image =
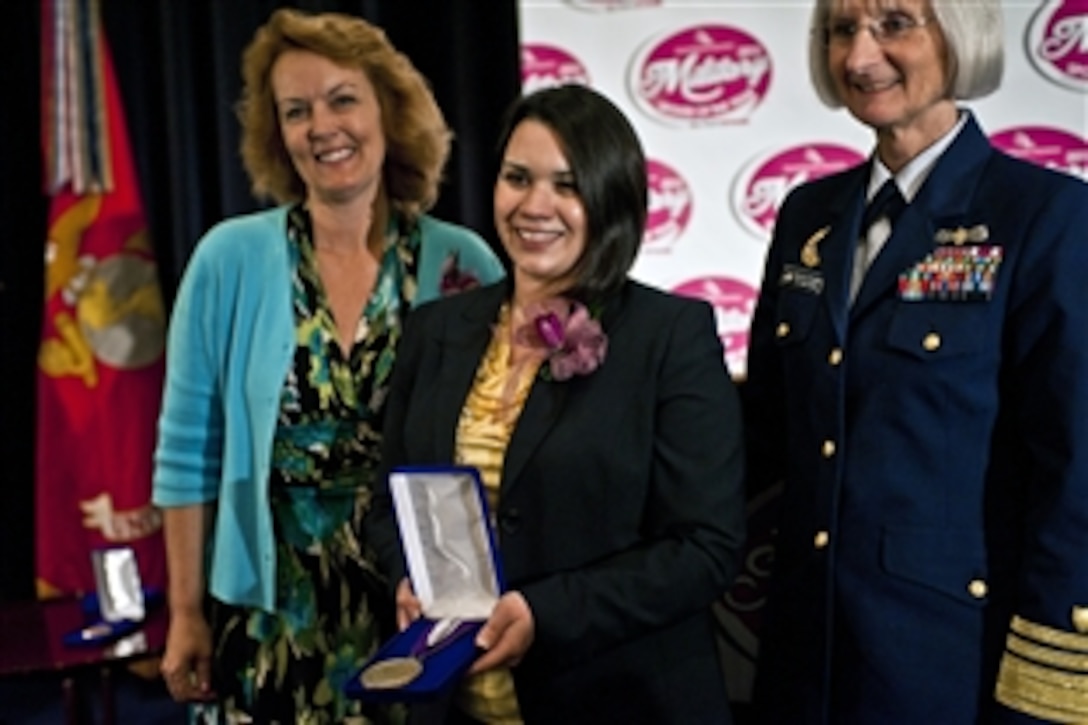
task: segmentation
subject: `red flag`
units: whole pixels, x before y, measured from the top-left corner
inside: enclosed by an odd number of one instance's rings
[[[39,595],[95,590],[90,553],[94,548],[123,545],[135,548],[142,582],[151,587],[165,586],[165,559],[161,536],[161,514],[150,504],[152,457],[164,369],[165,313],[111,58],[96,10],[99,3],[43,0],[43,154],[51,199],[46,257],[46,287],[37,380],[36,564]]]

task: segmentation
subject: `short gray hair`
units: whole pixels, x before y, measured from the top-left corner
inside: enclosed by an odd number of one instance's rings
[[[1004,62],[1003,41],[1003,16],[999,0],[929,0],[929,5],[945,40],[948,52],[948,89],[952,99],[963,100],[980,98],[996,90],[1001,82]],[[835,0],[816,0],[812,15],[809,42],[809,68],[811,81],[821,101],[831,108],[843,106],[831,77],[823,32]],[[887,0],[881,0],[881,5],[891,5]]]

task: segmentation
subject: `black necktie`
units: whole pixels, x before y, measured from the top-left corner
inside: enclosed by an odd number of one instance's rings
[[[894,225],[895,221],[906,205],[905,201],[894,179],[889,178],[881,187],[865,209],[861,226],[862,235],[864,235],[873,223],[882,216],[887,218],[890,224]]]
[[[867,270],[882,248],[886,237],[874,240],[870,243],[868,235],[870,227],[881,217],[886,217],[890,225],[894,225],[895,221],[906,205],[894,179],[890,177],[882,186],[867,206],[863,214],[859,244],[851,277],[850,298],[852,302],[859,290]]]

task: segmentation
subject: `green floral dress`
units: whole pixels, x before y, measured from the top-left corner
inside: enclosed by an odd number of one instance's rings
[[[343,686],[391,630],[393,611],[389,592],[359,536],[361,520],[370,505],[371,483],[380,459],[380,420],[404,312],[416,290],[417,231],[402,228],[388,235],[374,290],[359,321],[350,355],[344,360],[316,267],[308,212],[297,206],[288,215],[288,238],[299,258],[292,291],[297,347],[282,393],[274,445],[270,489],[277,546],[277,611],[272,613],[215,603],[213,615],[216,649],[217,689],[228,722],[323,724],[345,722],[400,723],[404,717],[401,708],[365,709],[362,703],[344,698]]]

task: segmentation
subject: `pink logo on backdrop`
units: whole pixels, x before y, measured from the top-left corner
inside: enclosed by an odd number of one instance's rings
[[[667,251],[683,233],[688,225],[692,212],[693,195],[687,181],[672,168],[662,162],[647,159],[649,201],[646,231],[643,238],[642,249],[646,251]]]
[[[990,141],[994,146],[1015,157],[1035,163],[1041,166],[1066,172],[1088,181],[1088,142],[1078,136],[1057,128],[1034,126],[1025,126],[1012,128],[990,135]]]
[[[523,92],[527,94],[543,88],[572,83],[590,85],[590,79],[584,65],[570,53],[558,47],[542,44],[523,44],[521,48],[521,71]]]
[[[770,236],[779,209],[787,194],[798,185],[844,170],[864,161],[865,156],[853,149],[830,143],[810,143],[791,147],[765,155],[748,164],[734,183],[732,197],[734,214],[748,231],[763,239]]]
[[[632,62],[629,79],[630,91],[637,105],[651,117],[668,122],[691,125],[745,121],[766,96],[772,77],[771,59],[765,46],[743,30],[723,25],[702,25],[689,28],[650,42],[643,47]]]
[[[654,7],[662,5],[662,0],[567,0],[567,4],[575,8],[590,10],[602,10],[606,11],[634,9],[648,7]]]
[[[709,276],[691,279],[673,288],[673,292],[685,296],[705,300],[713,306],[716,316],[718,332],[725,350],[725,358],[730,371],[735,376],[745,374],[750,324],[756,301],[757,290],[741,280],[729,277]]]
[[[1027,30],[1027,49],[1029,57],[1036,68],[1043,76],[1061,85],[1084,92],[1088,92],[1088,0],[1046,0],[1033,16]]]

